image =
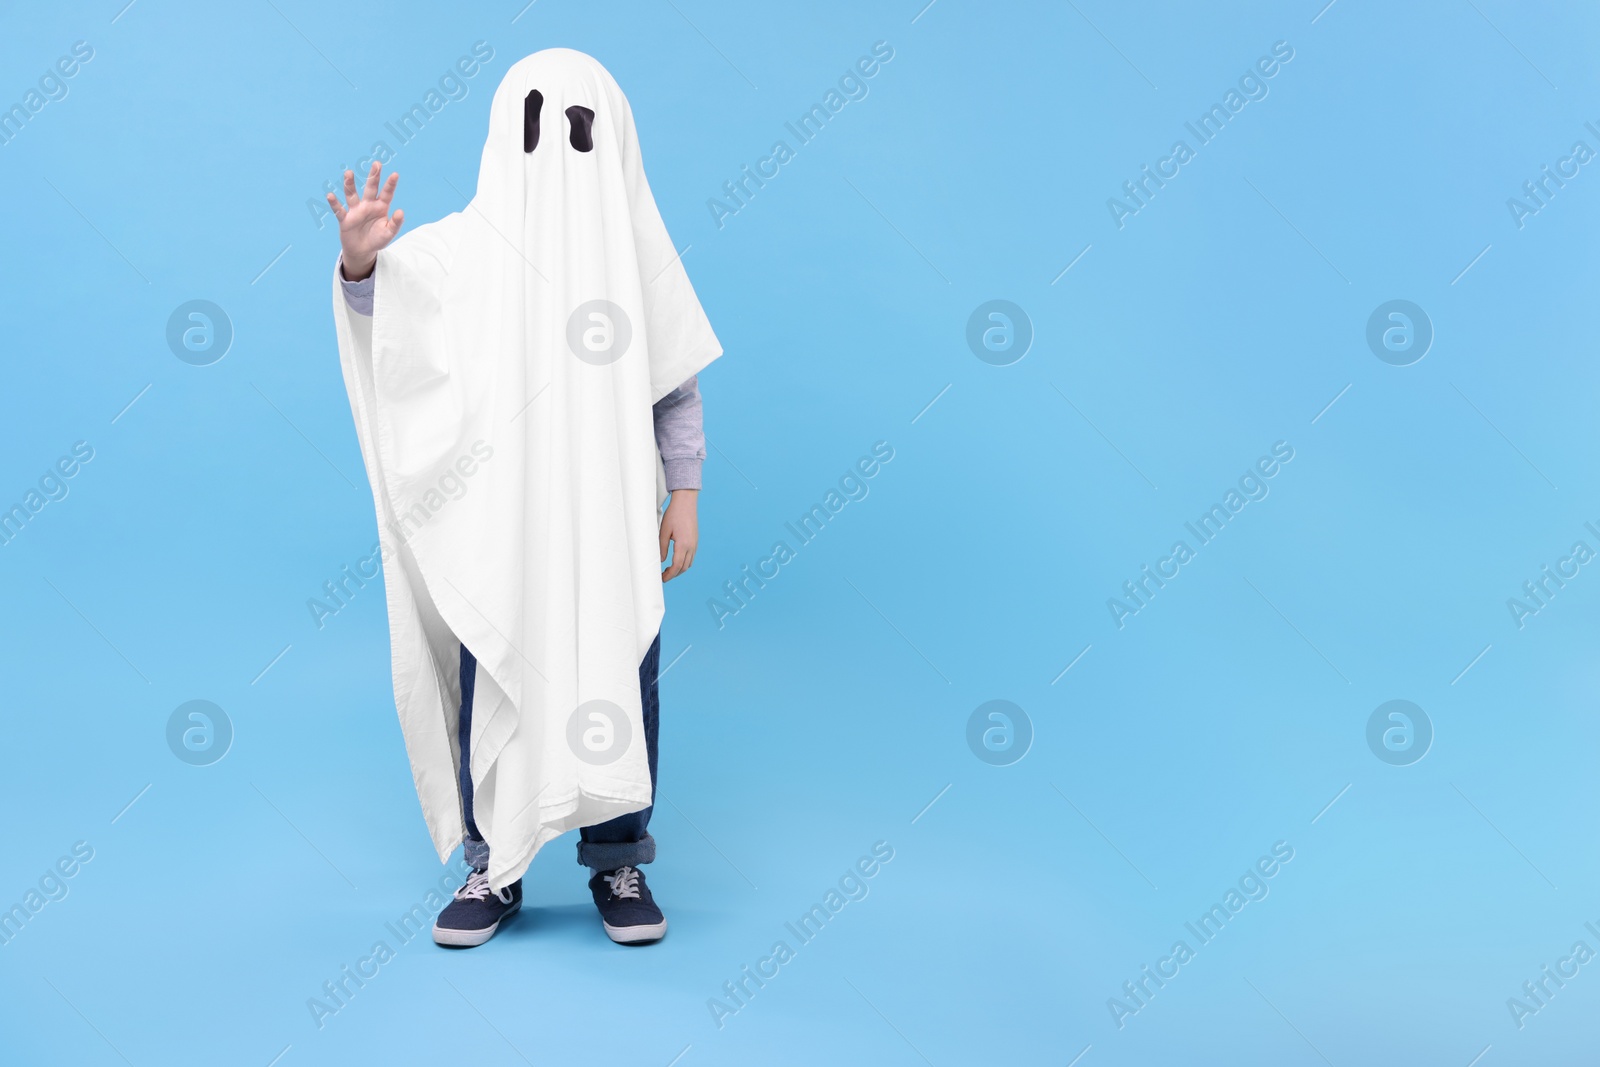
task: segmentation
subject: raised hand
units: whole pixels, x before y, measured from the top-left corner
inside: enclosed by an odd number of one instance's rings
[[[359,281],[372,274],[378,252],[390,243],[403,225],[403,209],[388,213],[399,175],[392,172],[380,190],[379,183],[381,162],[374,162],[367,177],[363,195],[357,195],[354,171],[345,171],[344,188],[347,204],[341,204],[335,194],[327,193],[327,198],[340,224],[344,276],[352,281]]]

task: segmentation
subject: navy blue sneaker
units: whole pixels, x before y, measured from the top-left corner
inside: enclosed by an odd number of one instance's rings
[[[666,932],[667,922],[654,900],[641,871],[631,866],[623,866],[611,872],[596,873],[588,882],[607,935],[615,942],[621,944],[637,944],[659,941]]]
[[[469,947],[481,945],[495,934],[500,924],[520,909],[523,897],[521,878],[500,891],[491,890],[486,872],[473,870],[464,886],[455,892],[453,900],[440,912],[433,929],[433,938],[440,946]]]

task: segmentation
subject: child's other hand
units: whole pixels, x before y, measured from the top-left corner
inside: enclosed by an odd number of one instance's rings
[[[403,210],[396,210],[391,217],[388,212],[398,180],[398,174],[393,172],[380,190],[379,183],[381,162],[374,162],[365,182],[364,197],[357,194],[353,170],[345,172],[344,188],[347,205],[341,204],[334,194],[327,194],[327,199],[340,223],[344,277],[351,281],[361,281],[374,270],[377,253],[390,243],[403,224]]]
[[[662,581],[666,582],[686,571],[692,565],[698,541],[697,500],[699,489],[679,489],[672,492],[659,531],[660,561],[667,563],[669,542],[674,545],[671,565],[662,572]]]

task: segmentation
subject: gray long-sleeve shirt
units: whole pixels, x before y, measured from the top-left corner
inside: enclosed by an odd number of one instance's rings
[[[667,490],[700,489],[702,464],[706,455],[702,403],[695,375],[658,401],[653,408],[654,434],[663,460]],[[356,313],[369,316],[373,315],[375,275],[371,274],[361,281],[353,282],[344,277],[341,260],[339,274],[347,305]]]

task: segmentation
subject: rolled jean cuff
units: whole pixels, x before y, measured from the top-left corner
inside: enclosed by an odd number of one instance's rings
[[[577,862],[596,872],[611,871],[623,866],[636,866],[651,862],[655,859],[656,849],[654,837],[647,832],[642,839],[636,842],[598,843],[579,841],[577,847]]]
[[[469,837],[464,840],[464,859],[471,866],[480,871],[487,870],[489,865],[490,849],[485,839]]]

